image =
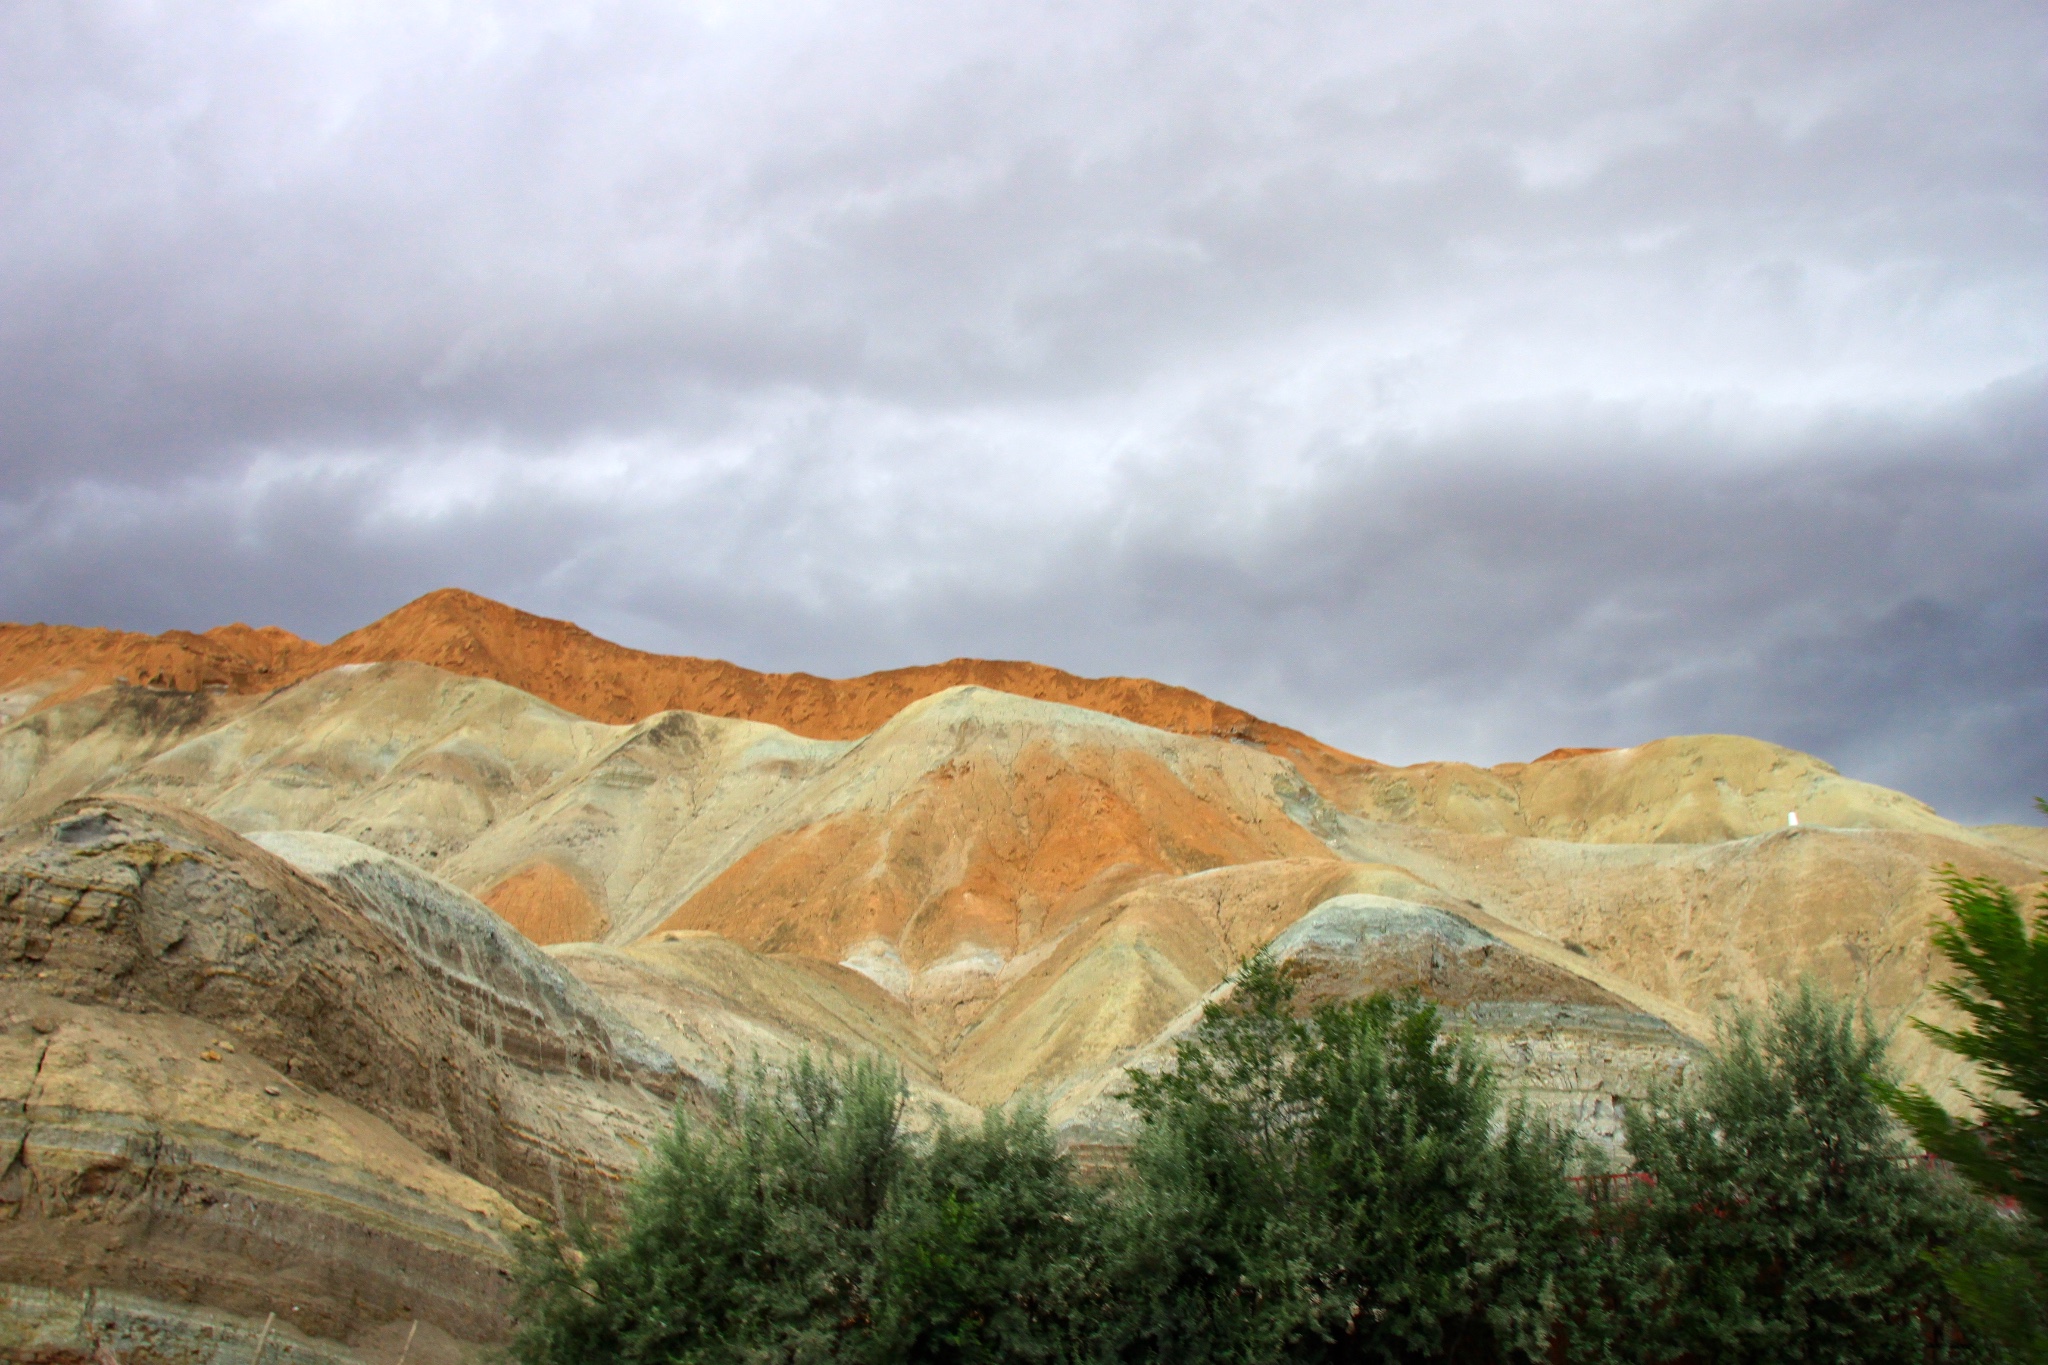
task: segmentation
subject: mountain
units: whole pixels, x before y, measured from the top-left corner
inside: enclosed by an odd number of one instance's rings
[[[1312,999],[1416,988],[1490,1048],[1510,1086],[1610,1148],[1628,1102],[1688,1066],[1724,1010],[1809,975],[1886,1018],[1927,1011],[1939,865],[2030,887],[2048,879],[2048,842],[2028,828],[1964,829],[1904,795],[1845,778],[1819,759],[1739,736],[1678,736],[1617,750],[1559,750],[1524,765],[1374,765],[1178,688],[964,660],[839,682],[638,653],[462,593],[437,593],[328,646],[248,627],[151,637],[36,625],[0,629],[0,1073],[0,1351],[88,1354],[92,1333],[193,1355],[273,1329],[294,1360],[390,1360],[417,1321],[420,1358],[461,1359],[500,1336],[517,1228],[604,1204],[676,1106],[704,1113],[728,1085],[805,1053],[886,1054],[902,1067],[923,1122],[1035,1095],[1081,1160],[1109,1160],[1133,1130],[1118,1095],[1128,1067],[1158,1067],[1246,953],[1268,946]],[[1944,1092],[1963,1077],[1910,1032],[1898,1054],[1909,1073]]]
[[[763,722],[808,738],[851,739],[870,733],[908,704],[953,686],[977,685],[1036,699],[1080,706],[1179,733],[1243,740],[1283,754],[1313,780],[1338,783],[1373,764],[1189,690],[1135,678],[1083,678],[1034,663],[962,659],[841,680],[758,672],[720,661],[645,653],[607,642],[568,622],[535,616],[461,590],[444,588],[324,647],[274,627],[225,626],[199,634],[177,630],[156,636],[63,626],[0,624],[0,720],[119,681],[192,693],[259,694],[345,664],[408,661],[505,683],[588,719],[625,725],[669,709]]]

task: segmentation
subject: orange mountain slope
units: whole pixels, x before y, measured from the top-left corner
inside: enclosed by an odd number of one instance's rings
[[[1035,663],[961,659],[837,680],[801,673],[764,673],[715,660],[647,653],[608,642],[569,622],[532,615],[465,591],[443,588],[323,647],[275,627],[224,626],[200,634],[178,630],[156,635],[64,626],[0,624],[0,720],[124,679],[139,685],[259,694],[343,664],[404,660],[508,684],[587,718],[620,725],[669,709],[761,721],[809,738],[852,739],[874,732],[906,706],[953,686],[966,684],[1094,710],[1173,732],[1249,742],[1290,761],[1333,797],[1377,765],[1184,688],[1130,677],[1085,678]]]

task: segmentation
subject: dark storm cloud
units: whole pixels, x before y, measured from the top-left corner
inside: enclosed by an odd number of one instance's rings
[[[158,628],[252,618],[327,637],[444,582],[474,587],[641,644],[838,673],[969,652],[1173,678],[1376,756],[1497,758],[1684,730],[1739,730],[1802,746],[1966,816],[2018,816],[2023,793],[2046,789],[2048,234],[2040,182],[2048,24],[2033,4],[823,6],[753,5],[15,6],[0,24],[0,615]]]

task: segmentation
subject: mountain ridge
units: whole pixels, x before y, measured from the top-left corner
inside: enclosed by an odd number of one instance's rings
[[[603,639],[571,622],[538,616],[461,589],[437,589],[324,646],[277,627],[221,626],[202,632],[174,630],[156,635],[63,625],[0,623],[0,723],[120,680],[185,692],[264,693],[344,664],[408,661],[508,684],[589,720],[630,725],[662,711],[681,711],[768,723],[810,739],[854,739],[873,732],[907,706],[952,686],[971,685],[1090,709],[1177,733],[1252,743],[1292,762],[1326,794],[1336,795],[1380,765],[1186,688],[1135,677],[1088,678],[1032,662],[959,658],[834,680],[803,672],[769,673],[719,660],[636,650]]]

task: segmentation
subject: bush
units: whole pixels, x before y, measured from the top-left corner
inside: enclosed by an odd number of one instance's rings
[[[682,1116],[630,1192],[618,1227],[536,1237],[525,1249],[513,1357],[527,1365],[580,1365],[594,1361],[672,1365],[724,1365],[728,1362],[1062,1361],[1076,1358],[1069,1336],[1086,1319],[1076,1296],[1099,1279],[1089,1267],[1090,1199],[1055,1152],[1041,1116],[992,1114],[975,1132],[940,1131],[930,1144],[916,1144],[904,1130],[904,1087],[896,1071],[876,1061],[825,1069],[805,1058],[778,1083],[758,1076],[749,1096],[729,1103],[720,1124],[701,1131]]]
[[[1657,1361],[1917,1362],[1956,1355],[1954,1302],[1926,1254],[1963,1236],[1974,1219],[1958,1190],[1915,1158],[1878,1099],[1873,1084],[1885,1077],[1885,1041],[1851,1013],[1806,986],[1777,1000],[1768,1019],[1738,1014],[1717,1051],[1682,1089],[1665,1091],[1627,1114],[1627,1140],[1638,1169],[1655,1179],[1650,1195],[1634,1209],[1631,1231],[1645,1262],[1662,1262],[1656,1302],[1640,1340],[1641,1359]]]
[[[1012,1114],[991,1109],[978,1130],[943,1128],[903,1171],[872,1242],[876,1358],[912,1362],[1068,1361],[1088,1358],[1104,1310],[1097,1196],[1074,1179],[1070,1164],[1058,1153],[1041,1111],[1029,1107]]]
[[[1627,1114],[1629,1147],[1653,1185],[1638,1196],[1592,1205],[1571,1185],[1575,1143],[1501,1098],[1492,1068],[1420,999],[1379,997],[1298,1014],[1283,970],[1260,956],[1241,969],[1232,1001],[1209,1008],[1162,1075],[1133,1074],[1129,1096],[1142,1126],[1127,1172],[1096,1188],[1076,1179],[1036,1110],[992,1114],[977,1128],[908,1134],[901,1077],[879,1062],[824,1069],[804,1060],[779,1082],[759,1077],[710,1125],[678,1120],[608,1226],[536,1236],[525,1250],[513,1358],[526,1364],[725,1365],[729,1362],[1230,1362],[1797,1361],[1868,1362],[1976,1359],[1952,1329],[1957,1303],[1929,1252],[1948,1256],[1952,1275],[1989,1274],[1982,1208],[1911,1156],[1878,1100],[1884,1041],[1808,988],[1780,1000],[1768,1019],[1740,1016],[1690,1082]]]
[[[1584,1297],[1590,1278],[1589,1210],[1566,1180],[1573,1145],[1515,1107],[1501,1117],[1494,1074],[1467,1039],[1445,1036],[1436,1009],[1415,999],[1375,998],[1292,1016],[1292,988],[1276,965],[1260,956],[1242,969],[1231,1006],[1212,1006],[1164,1075],[1133,1074],[1130,1098],[1143,1124],[1117,1237],[1120,1301],[1129,1306],[1118,1347],[1124,1359],[1196,1362],[1490,1360],[1543,1358],[1569,1304]]]

